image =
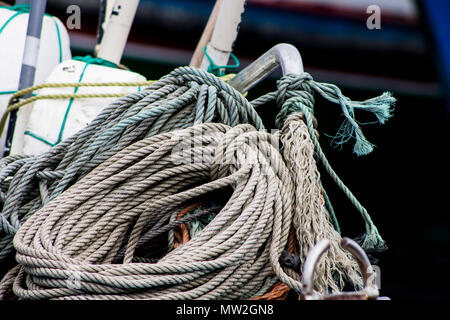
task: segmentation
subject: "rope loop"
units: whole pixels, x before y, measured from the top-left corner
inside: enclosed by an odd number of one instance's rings
[[[230,56],[233,60],[235,64],[233,65],[222,65],[224,66],[216,65],[214,62],[207,52],[207,46],[205,46],[203,50],[205,56],[208,60],[210,64],[209,65],[207,69],[207,71],[217,76],[221,76],[225,75],[225,70],[228,69],[234,69],[239,68],[240,64],[240,63],[236,56],[231,52],[230,51]]]

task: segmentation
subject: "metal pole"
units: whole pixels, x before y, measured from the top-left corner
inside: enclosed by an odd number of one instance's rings
[[[303,73],[303,65],[301,55],[295,47],[289,44],[282,43],[275,46],[265,53],[251,64],[234,76],[228,83],[237,90],[241,92],[247,91],[271,74],[276,68],[281,67],[283,75],[290,74],[299,74]]]
[[[40,39],[44,14],[45,14],[46,0],[31,0],[30,12],[28,20],[27,32],[24,49],[19,84],[18,90],[24,89],[33,85],[34,81],[37,62],[39,53]],[[17,110],[11,112],[7,132],[5,145],[4,156],[9,155],[11,148],[17,116]],[[24,99],[32,95],[30,94],[24,97]]]

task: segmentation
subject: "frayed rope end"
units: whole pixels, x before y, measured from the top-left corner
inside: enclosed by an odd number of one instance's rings
[[[378,120],[380,124],[383,124],[392,117],[393,113],[393,107],[395,104],[396,100],[393,96],[391,92],[384,92],[383,94],[377,97],[370,99],[366,100],[359,104],[357,103],[353,104],[352,107],[374,113]]]
[[[375,145],[369,142],[365,137],[362,132],[360,128],[358,128],[360,127],[356,128],[356,142],[354,146],[353,151],[356,155],[361,156],[366,155],[372,152],[375,146]]]
[[[387,250],[388,249],[385,241],[382,239],[375,226],[372,226],[369,231],[365,235],[364,239],[362,243],[362,248],[367,251],[378,252],[382,252]]]
[[[342,144],[349,140],[352,137],[356,139],[353,151],[356,155],[361,156],[366,155],[372,152],[375,146],[366,139],[361,130],[358,123],[355,118],[354,109],[358,109],[371,112],[376,116],[380,124],[384,124],[388,119],[392,117],[393,110],[392,108],[396,101],[391,92],[384,92],[383,94],[377,97],[366,100],[362,102],[355,102],[345,98],[341,99],[341,101],[345,101],[341,106],[343,109],[346,120],[339,130],[337,136],[334,138],[338,138],[341,140],[337,144]]]

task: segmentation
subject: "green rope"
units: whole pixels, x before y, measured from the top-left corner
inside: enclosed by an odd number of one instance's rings
[[[0,95],[4,95],[13,94],[17,92],[17,90],[12,90],[14,91],[0,91]]]
[[[65,112],[62,124],[61,125],[57,140],[54,144],[58,144],[62,139],[63,131],[64,131],[68,116],[74,100],[75,99],[71,98]],[[88,63],[87,61],[82,71],[79,79],[78,82],[82,82],[82,80],[84,76],[86,70],[89,65],[89,61]],[[79,88],[80,87],[75,87],[73,93],[76,94]]]
[[[217,76],[221,76],[225,75],[225,70],[228,69],[235,69],[239,67],[240,66],[240,62],[234,54],[230,52],[230,57],[234,60],[235,64],[233,65],[226,65],[220,66],[215,64],[211,57],[208,55],[207,50],[206,51],[207,47],[206,45],[203,50],[205,55],[210,63],[208,67],[207,71]]]
[[[63,59],[62,56],[62,43],[61,39],[60,30],[57,21],[53,16],[52,19],[54,23],[56,28],[58,41],[59,53],[59,63],[61,63]]]
[[[23,14],[23,12],[17,12],[17,13],[13,15],[4,23],[0,29],[0,35],[6,27],[13,19],[19,15]]]
[[[314,134],[314,128],[312,123],[313,115],[311,111],[301,102],[301,99],[296,98],[292,98],[285,102],[288,104],[293,104],[297,107],[299,111],[303,112],[305,115],[307,127],[316,150],[318,153],[321,161],[328,173],[335,182],[361,214],[366,224],[366,236],[362,247],[367,250],[369,249],[382,248],[386,247],[385,241],[381,237],[370,216],[367,211],[343,182],[332,168],[322,150],[319,142],[317,138]]]
[[[360,102],[353,101],[343,95],[337,86],[331,84],[316,82],[307,72],[300,75],[287,75],[278,81],[278,92],[267,94],[251,103],[256,106],[271,100],[275,100],[282,107],[276,118],[277,127],[281,127],[288,115],[294,112],[302,112],[305,116],[307,127],[317,153],[327,172],[361,214],[366,224],[366,235],[363,244],[363,249],[385,249],[386,245],[369,215],[367,211],[343,182],[332,168],[323,152],[314,130],[313,120],[314,114],[314,103],[313,90],[317,92],[327,100],[340,105],[345,117],[344,123],[339,131],[337,136],[342,140],[338,143],[343,143],[354,137],[356,141],[353,151],[358,155],[364,155],[369,153],[373,150],[373,146],[364,136],[355,118],[354,108],[371,112],[376,116],[380,124],[384,124],[392,115],[392,106],[396,101],[388,91],[377,97]],[[332,221],[337,231],[339,230],[333,209],[330,213]],[[328,195],[324,192],[325,203],[330,210]]]
[[[55,146],[56,144],[57,143],[52,143],[43,138],[36,134],[32,132],[27,130],[27,131],[24,132],[24,134],[32,137],[46,144],[51,146]]]
[[[329,198],[328,194],[323,186],[322,187],[322,191],[325,202],[325,205],[328,212],[330,216],[330,220],[333,225],[334,229],[341,235],[341,232],[339,224],[333,207],[330,199]]]
[[[392,107],[395,103],[395,99],[390,92],[386,92],[377,97],[363,101],[353,101],[343,95],[338,87],[332,84],[316,82],[312,78],[310,74],[306,73],[299,75],[288,75],[283,77],[278,83],[280,87],[281,95],[277,97],[277,102],[281,109],[276,120],[278,127],[290,113],[298,110],[295,104],[283,105],[284,100],[297,95],[306,106],[313,112],[314,99],[312,95],[312,90],[314,90],[327,100],[333,103],[340,105],[345,119],[333,140],[337,145],[341,145],[353,138],[356,140],[353,151],[357,156],[366,155],[373,151],[374,145],[369,142],[363,134],[358,122],[355,117],[355,109],[371,112],[376,116],[380,124],[384,124],[392,115]],[[282,94],[289,88],[289,97]]]
[[[72,60],[81,61],[86,63],[86,65],[92,64],[97,65],[114,68],[118,68],[118,65],[114,63],[104,59],[96,57],[93,57],[89,55],[82,57],[81,56],[73,57]]]

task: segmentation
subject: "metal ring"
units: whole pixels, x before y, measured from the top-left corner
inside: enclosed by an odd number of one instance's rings
[[[320,259],[324,254],[330,247],[330,242],[328,239],[324,238],[317,243],[310,251],[307,257],[303,267],[302,277],[303,289],[305,295],[309,295],[313,293],[313,289],[314,277],[315,269]]]
[[[349,238],[345,237],[340,242],[341,247],[350,252],[356,259],[363,277],[364,281],[364,286],[369,287],[374,285],[373,280],[374,282],[374,272],[369,260],[364,250],[353,240]]]

